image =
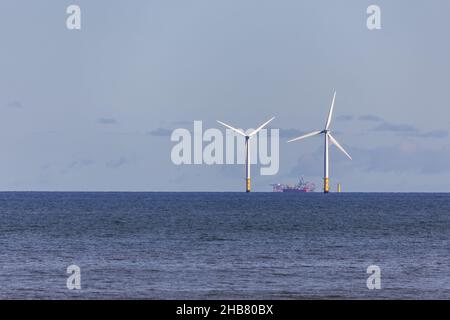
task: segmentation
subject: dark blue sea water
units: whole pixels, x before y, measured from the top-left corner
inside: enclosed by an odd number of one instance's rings
[[[226,299],[381,298],[450,299],[450,194],[358,194],[206,193],[0,193],[0,298],[77,298]],[[66,268],[74,263],[81,268],[81,291],[68,291]],[[374,264],[381,268],[381,290],[367,290],[367,266]]]

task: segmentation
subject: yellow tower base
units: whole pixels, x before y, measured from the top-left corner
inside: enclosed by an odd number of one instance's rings
[[[246,192],[250,192],[251,186],[251,184],[250,179],[246,179]]]
[[[324,193],[329,193],[329,178],[325,178],[324,181]]]

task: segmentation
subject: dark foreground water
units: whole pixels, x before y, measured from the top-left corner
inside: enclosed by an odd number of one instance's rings
[[[433,298],[450,299],[450,194],[352,194],[206,193],[0,193],[0,298],[99,298],[225,299],[380,298],[426,299]],[[66,268],[73,263],[81,268],[81,291],[69,291],[66,286]],[[381,290],[367,290],[367,266],[374,264],[381,268]]]

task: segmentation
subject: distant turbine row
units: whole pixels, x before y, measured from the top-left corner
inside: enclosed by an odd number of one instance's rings
[[[292,142],[300,140],[317,135],[324,134],[325,141],[324,148],[324,185],[323,189],[324,193],[329,193],[329,143],[331,142],[351,160],[352,160],[351,156],[347,152],[331,134],[330,128],[336,95],[336,92],[334,92],[333,98],[331,106],[325,126],[324,130],[312,132],[290,140],[287,142]],[[245,163],[246,169],[246,192],[251,192],[250,164],[250,139],[255,135],[274,119],[275,119],[275,116],[247,135],[241,130],[233,127],[225,123],[218,121],[217,122],[241,135],[245,137],[245,141],[246,159]]]

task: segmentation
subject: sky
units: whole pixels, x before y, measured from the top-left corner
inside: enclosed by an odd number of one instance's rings
[[[193,120],[202,120],[204,128],[220,128],[216,119],[244,128],[254,127],[276,115],[270,127],[280,129],[280,169],[276,175],[261,176],[257,165],[252,166],[252,186],[254,191],[271,191],[270,183],[294,183],[300,175],[321,186],[323,171],[323,140],[316,137],[290,144],[285,141],[305,132],[323,128],[334,90],[337,94],[332,129],[336,138],[353,157],[351,162],[332,145],[330,149],[330,166],[331,190],[340,182],[345,192],[450,192],[449,90],[450,83],[449,0],[396,1],[202,0],[62,1],[1,0],[0,5],[0,191],[244,191],[244,169],[242,165],[175,165],[171,159],[171,151],[175,144],[169,137],[175,128],[193,129]],[[73,3],[81,7],[81,30],[68,30],[66,8]],[[374,3],[381,8],[381,30],[368,30],[366,8]]]

